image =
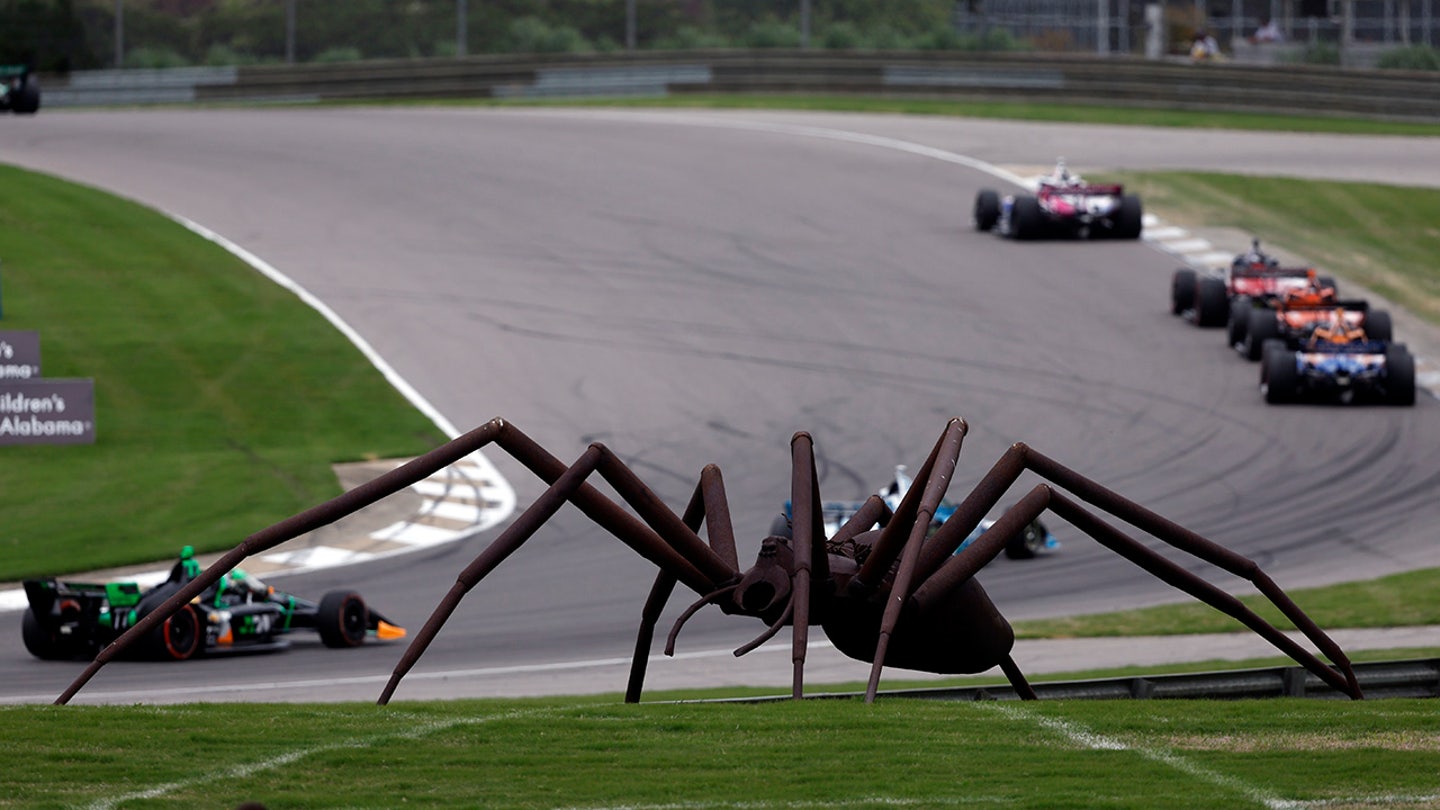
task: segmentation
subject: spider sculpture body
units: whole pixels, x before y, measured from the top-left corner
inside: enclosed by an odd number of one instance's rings
[[[1024,445],[1013,445],[933,535],[928,529],[953,475],[967,427],[959,418],[951,419],[894,511],[875,495],[831,538],[825,539],[811,436],[801,431],[792,438],[792,538],[766,537],[753,567],[740,569],[722,476],[713,464],[704,468],[687,507],[679,515],[670,509],[611,450],[596,442],[568,467],[504,419],[496,419],[379,478],[249,537],[106,648],[56,702],[66,703],[107,662],[245,558],[356,511],[492,443],[501,447],[550,486],[466,567],[402,656],[378,701],[384,705],[468,592],[540,529],[566,502],[574,505],[599,526],[656,565],[659,571],[643,610],[625,699],[639,701],[656,625],[677,584],[683,584],[701,597],[674,622],[665,647],[670,654],[685,620],[710,603],[727,614],[758,618],[768,627],[756,639],[735,651],[741,656],[788,627],[791,635],[794,698],[801,698],[809,628],[819,625],[840,652],[872,665],[865,699],[874,700],[884,665],[945,674],[978,673],[999,666],[1023,698],[1035,695],[1011,657],[1014,631],[973,576],[1046,509],[1156,577],[1239,620],[1339,692],[1358,700],[1363,696],[1345,653],[1252,561],[1179,526],[1064,467]],[[1275,604],[1334,665],[1328,665],[1225,592],[1125,534],[1079,504],[1082,500],[1179,549],[1248,581]],[[1045,478],[958,555],[954,552],[1026,469]],[[595,473],[607,482],[629,510],[587,482]]]

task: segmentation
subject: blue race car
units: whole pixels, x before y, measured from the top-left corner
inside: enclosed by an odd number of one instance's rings
[[[1059,548],[1060,543],[1037,518],[1029,524],[1024,531],[1010,542],[1005,549],[1006,556],[1012,559],[1030,559],[1041,553]],[[863,505],[864,501],[824,501],[821,505],[825,536],[830,537]],[[904,465],[897,465],[892,481],[877,491],[892,511],[897,507],[913,482]],[[792,503],[786,500],[783,512],[773,521],[770,532],[772,536],[791,537]],[[943,500],[936,510],[930,530],[931,534],[955,512],[957,504]],[[956,553],[966,548],[994,524],[995,520],[985,519],[963,541]]]
[[[1278,404],[1312,400],[1325,400],[1345,403],[1363,401],[1402,406],[1414,405],[1415,399],[1415,360],[1403,344],[1386,341],[1360,339],[1341,342],[1314,339],[1295,351],[1279,340],[1267,340],[1264,349],[1260,384],[1267,403]]]

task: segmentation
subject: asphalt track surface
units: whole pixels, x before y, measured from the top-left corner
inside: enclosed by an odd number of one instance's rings
[[[951,494],[964,493],[1013,441],[1021,441],[1255,561],[1287,588],[1438,565],[1440,406],[1426,395],[1412,408],[1265,407],[1256,390],[1254,367],[1168,313],[1168,278],[1176,260],[1141,242],[1013,243],[971,230],[968,214],[977,188],[1007,186],[978,165],[1042,166],[1062,154],[1076,170],[1194,168],[1440,186],[1440,139],[1197,132],[879,116],[761,113],[329,108],[62,112],[0,122],[0,160],[92,184],[203,224],[250,250],[325,301],[461,430],[503,415],[566,461],[597,439],[613,447],[672,507],[684,506],[704,463],[721,465],[745,563],[788,493],[790,435],[801,428],[815,435],[824,498],[862,498],[899,463],[919,464],[951,415],[971,425]],[[469,596],[396,698],[475,694],[466,673],[509,674],[524,687],[573,662],[627,657],[654,568],[568,509]],[[400,654],[394,645],[338,653],[300,642],[285,655],[179,664],[112,663],[87,689],[114,699],[372,699]],[[996,561],[980,578],[1012,619],[1089,612],[1175,600],[1169,588],[1055,520],[1063,549],[1033,562]],[[379,563],[287,577],[282,587],[304,595],[351,586],[397,621],[418,629],[457,573],[494,535]],[[758,635],[762,626],[710,608],[682,633],[678,649],[737,682],[776,683],[755,663],[789,648],[783,637],[746,660],[718,654]],[[56,695],[81,668],[29,658],[14,631],[0,634],[0,701]],[[488,453],[527,505],[541,485],[503,453]],[[1247,583],[1177,557],[1234,592]],[[660,631],[692,597],[677,591]],[[601,688],[623,689],[623,667],[615,666]]]

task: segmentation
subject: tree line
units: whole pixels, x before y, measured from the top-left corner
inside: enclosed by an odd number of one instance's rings
[[[47,73],[116,66],[146,67],[327,61],[369,58],[427,58],[486,53],[611,51],[626,48],[627,0],[0,0],[0,63],[26,63]],[[797,47],[801,44],[802,0],[633,0],[635,47],[649,49]],[[954,0],[808,0],[809,46],[841,49],[897,49],[1009,47],[1002,36],[977,43],[955,34],[952,23]]]

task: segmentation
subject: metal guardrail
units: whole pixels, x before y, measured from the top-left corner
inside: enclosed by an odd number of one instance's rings
[[[996,99],[1048,102],[1083,102],[1177,109],[1258,111],[1440,122],[1440,72],[1387,71],[1306,66],[1259,66],[1230,63],[1203,64],[1070,54],[914,52],[765,51],[703,51],[541,56],[489,56],[428,60],[388,60],[297,66],[249,66],[234,68],[79,72],[43,80],[46,107],[155,103],[295,102],[411,98],[511,98],[577,96],[656,96],[695,93],[764,93],[855,94],[907,98]]]
[[[1293,697],[1345,700],[1349,698],[1298,665],[1265,668],[1058,682],[1040,682],[1031,684],[1040,700],[1149,699],[1247,699]],[[1353,663],[1357,679],[1367,699],[1440,697],[1440,658]],[[879,697],[959,701],[1020,700],[1010,685],[967,687],[936,687],[880,691]],[[863,698],[864,692],[815,694],[813,699]],[[791,699],[789,695],[768,697],[728,699],[732,702],[763,702]]]

